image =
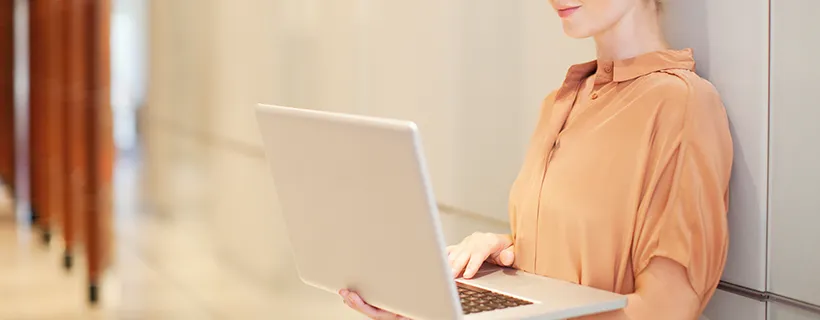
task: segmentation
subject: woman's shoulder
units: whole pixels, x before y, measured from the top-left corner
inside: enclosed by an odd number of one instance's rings
[[[681,69],[667,69],[651,73],[642,77],[641,81],[635,84],[641,86],[646,86],[645,92],[650,96],[663,101],[671,102],[677,100],[683,103],[691,104],[696,102],[700,105],[705,103],[710,104],[716,103],[722,108],[719,92],[713,84],[693,71]]]
[[[726,115],[725,107],[718,91],[712,83],[690,70],[678,69],[669,69],[655,72],[646,75],[635,81],[632,92],[641,92],[642,97],[637,97],[634,101],[652,108],[659,108],[659,116],[674,121],[701,121],[707,119],[716,119],[720,121],[725,121]]]
[[[542,117],[549,114],[551,111],[555,103],[556,95],[558,90],[552,90],[542,101],[540,107],[540,113]]]
[[[656,110],[658,125],[667,125],[679,129],[682,134],[690,139],[701,137],[730,141],[727,112],[718,91],[712,83],[690,70],[670,69],[646,75],[642,85],[646,86],[647,99],[643,102]]]

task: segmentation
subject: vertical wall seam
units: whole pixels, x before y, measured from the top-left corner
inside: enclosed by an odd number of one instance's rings
[[[765,291],[769,291],[769,262],[770,232],[771,228],[770,224],[771,220],[771,160],[772,149],[771,136],[772,114],[771,110],[772,96],[771,92],[772,88],[772,33],[772,0],[768,0],[768,23],[767,27],[768,31],[767,48],[768,49],[767,56],[767,116],[766,135],[767,139],[766,175],[766,212],[765,221],[766,225],[765,236],[765,251],[766,257],[764,261],[764,287]]]

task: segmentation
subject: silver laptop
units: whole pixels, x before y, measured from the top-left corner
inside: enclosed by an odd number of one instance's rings
[[[562,319],[620,309],[627,305],[625,296],[510,269],[485,264],[474,279],[454,279],[447,261],[442,231],[416,125],[411,122],[267,105],[257,105],[257,118],[299,274],[306,284],[335,293],[344,288],[358,292],[370,305],[415,319]]]

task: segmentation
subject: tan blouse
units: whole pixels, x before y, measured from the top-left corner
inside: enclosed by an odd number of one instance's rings
[[[653,52],[627,60],[610,62],[595,61],[570,67],[562,86],[544,100],[540,118],[522,168],[511,190],[510,209],[517,268],[534,273],[624,294],[635,292],[635,277],[643,271],[653,257],[667,257],[687,268],[690,283],[702,301],[701,310],[714,292],[724,267],[728,242],[727,218],[728,192],[733,150],[725,109],[714,86],[694,73],[695,63],[690,49]]]

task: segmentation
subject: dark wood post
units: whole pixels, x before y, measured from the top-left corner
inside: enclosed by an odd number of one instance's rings
[[[89,157],[87,127],[95,122],[89,120],[89,113],[92,106],[90,97],[93,93],[91,85],[91,64],[92,54],[90,38],[92,6],[90,0],[76,0],[67,2],[64,20],[64,60],[65,68],[65,99],[64,136],[68,148],[64,148],[66,163],[66,197],[63,224],[63,235],[65,242],[65,249],[63,263],[65,268],[71,268],[73,263],[73,251],[78,242],[84,241],[77,236],[83,234],[85,218],[88,206],[89,184]]]
[[[0,1],[0,180],[8,186],[13,196],[16,181],[15,126],[14,81],[14,1]]]
[[[29,1],[29,131],[29,182],[33,221],[44,231],[44,238],[47,242],[50,238],[50,220],[47,211],[44,207],[47,200],[47,191],[46,139],[47,132],[44,128],[47,124],[45,115],[47,114],[48,72],[47,53],[47,38],[49,1],[35,1]]]
[[[99,281],[104,268],[108,266],[113,239],[111,230],[112,206],[112,189],[114,154],[112,122],[112,112],[110,102],[110,27],[111,9],[110,0],[92,1],[93,7],[91,18],[92,24],[91,38],[92,46],[92,62],[91,83],[93,91],[92,98],[92,106],[88,120],[95,122],[88,126],[89,189],[91,194],[86,222],[89,290],[89,300],[95,303],[98,299]]]

